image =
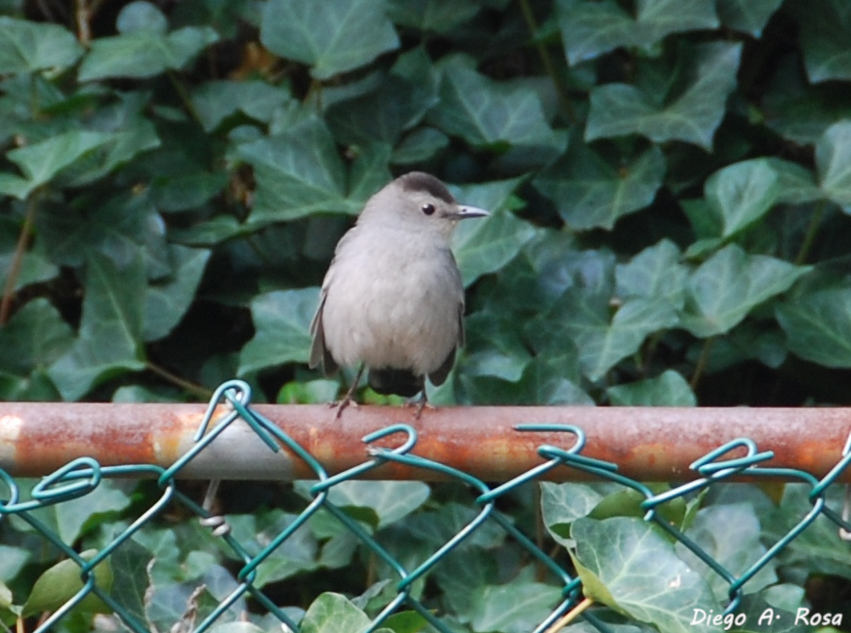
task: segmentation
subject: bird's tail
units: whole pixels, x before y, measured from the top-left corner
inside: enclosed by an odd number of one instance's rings
[[[383,394],[396,394],[407,397],[412,397],[424,389],[424,376],[417,376],[409,370],[399,369],[384,368],[380,369],[370,369],[368,379],[370,387],[377,392]]]

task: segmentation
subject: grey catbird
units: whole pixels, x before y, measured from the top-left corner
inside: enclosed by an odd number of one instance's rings
[[[323,282],[318,307],[310,327],[313,338],[310,359],[310,368],[322,365],[325,373],[332,373],[339,366],[359,366],[357,377],[336,410],[338,416],[350,401],[365,367],[369,369],[368,382],[375,391],[386,394],[391,393],[409,397],[422,392],[418,415],[426,401],[425,388],[426,375],[434,385],[443,383],[454,362],[456,348],[463,344],[464,293],[460,273],[450,248],[450,237],[458,220],[488,215],[487,211],[457,203],[441,180],[423,172],[411,172],[393,180],[368,200],[356,223],[340,240]]]

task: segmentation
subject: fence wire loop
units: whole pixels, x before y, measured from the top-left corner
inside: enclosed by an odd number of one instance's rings
[[[215,413],[216,408],[224,401],[233,405],[234,401],[238,401],[242,404],[249,404],[251,395],[251,387],[245,381],[234,379],[222,383],[214,392],[209,401],[207,408],[194,438],[195,443],[200,441],[204,436]],[[228,414],[228,421],[237,417],[237,414]]]
[[[101,483],[101,471],[100,464],[92,458],[82,457],[72,461],[40,480],[33,488],[30,493],[33,499],[46,503],[55,503],[65,501],[82,496],[94,490]]]
[[[726,443],[710,452],[692,463],[690,469],[699,472],[702,476],[720,478],[730,476],[758,463],[773,459],[774,455],[772,451],[757,452],[757,448],[755,442],[749,438],[737,438]],[[747,448],[747,454],[742,457],[733,457],[725,459],[717,459],[722,456],[740,447]]]
[[[408,424],[399,423],[378,430],[364,436],[361,440],[366,444],[371,444],[378,440],[397,433],[405,433],[407,437],[404,443],[396,448],[390,449],[379,446],[368,448],[368,453],[375,456],[381,456],[389,450],[393,453],[403,455],[412,450],[416,443],[418,438],[416,430]]]
[[[740,437],[718,446],[689,465],[697,478],[665,490],[654,489],[619,472],[617,464],[583,454],[588,439],[581,425],[528,423],[516,425],[517,434],[553,433],[570,435],[565,447],[543,442],[536,449],[542,461],[510,480],[491,486],[475,476],[418,453],[418,431],[405,422],[386,426],[364,436],[364,461],[330,477],[319,460],[281,428],[250,407],[251,387],[243,380],[229,380],[218,387],[211,398],[189,449],[167,468],[149,464],[103,466],[91,457],[76,458],[37,482],[24,500],[18,482],[0,468],[5,494],[0,494],[0,521],[8,515],[18,516],[78,566],[82,587],[38,626],[35,633],[42,633],[67,616],[87,596],[96,595],[135,633],[149,633],[150,628],[108,591],[97,585],[95,569],[142,529],[153,524],[167,508],[176,505],[196,515],[236,557],[240,566],[234,575],[235,585],[201,620],[200,612],[180,623],[185,629],[204,633],[250,597],[280,622],[283,631],[299,632],[299,623],[264,592],[258,581],[260,568],[322,509],[388,568],[391,577],[383,581],[395,590],[362,631],[351,633],[372,633],[402,607],[413,609],[438,633],[453,632],[431,605],[412,586],[450,557],[487,523],[504,531],[560,586],[561,600],[535,628],[534,633],[547,632],[583,600],[583,582],[496,509],[501,499],[526,484],[537,482],[553,469],[568,468],[632,490],[639,496],[644,518],[693,554],[728,585],[725,615],[741,607],[746,584],[821,515],[838,525],[840,538],[851,541],[851,488],[846,487],[843,507],[838,512],[827,504],[826,493],[851,462],[851,432],[847,438],[840,459],[821,480],[802,470],[765,465],[775,454],[770,450],[760,451],[752,438]],[[241,543],[223,518],[210,512],[214,485],[201,505],[179,490],[177,477],[182,469],[234,422],[246,424],[274,453],[283,449],[305,463],[316,477],[307,490],[307,504],[276,534],[262,543]],[[807,484],[810,506],[799,520],[741,573],[734,574],[712,556],[680,526],[664,518],[658,509],[666,503],[692,495],[733,477],[761,478],[781,476]],[[362,477],[376,468],[394,464],[432,472],[465,484],[472,492],[475,509],[463,525],[421,559],[404,563],[383,545],[381,531],[372,531],[332,501],[331,491],[337,486]],[[154,503],[92,555],[83,556],[32,511],[87,496],[108,479],[129,476],[155,478],[162,491]],[[582,611],[579,617],[602,633],[612,630],[593,608]]]

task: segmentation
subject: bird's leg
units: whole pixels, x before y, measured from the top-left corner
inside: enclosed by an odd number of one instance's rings
[[[415,417],[418,421],[421,417],[423,409],[427,406],[427,397],[425,388],[422,389],[421,395],[416,404]]]
[[[336,418],[340,418],[343,410],[350,404],[355,402],[353,396],[357,388],[363,373],[365,366],[362,362],[350,387],[344,397],[337,405]]]
[[[423,377],[421,395],[416,404],[415,416],[415,420],[420,420],[422,413],[425,408],[434,409],[435,407],[428,402],[425,377]]]

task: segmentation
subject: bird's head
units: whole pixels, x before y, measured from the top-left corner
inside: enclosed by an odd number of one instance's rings
[[[367,203],[358,223],[379,223],[394,227],[420,232],[426,235],[436,235],[448,238],[459,220],[490,215],[483,209],[457,202],[443,183],[435,177],[424,172],[410,172],[393,180],[372,197]]]

